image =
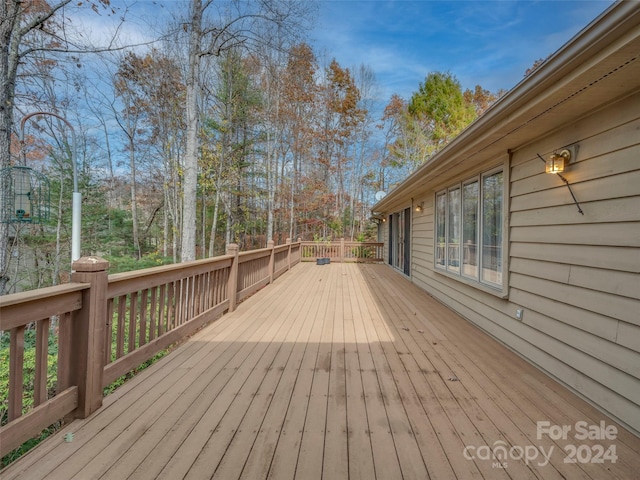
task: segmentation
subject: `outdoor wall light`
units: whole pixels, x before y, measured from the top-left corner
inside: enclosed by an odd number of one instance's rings
[[[385,222],[386,220],[382,213],[372,212],[372,217],[369,219],[378,225]]]
[[[569,163],[572,157],[571,151],[567,149],[563,149],[558,153],[554,153],[550,155],[546,161],[545,173],[557,174],[562,172],[565,170],[565,166]]]
[[[568,180],[561,174],[572,159],[576,158],[577,145],[573,145],[562,149],[559,153],[554,152],[545,160],[538,152],[537,157],[545,163],[545,172],[548,173],[555,174],[565,183],[578,210],[581,215],[585,215],[574,193]]]
[[[421,202],[416,205],[415,210],[417,212],[421,212],[423,211],[424,203],[425,202]]]

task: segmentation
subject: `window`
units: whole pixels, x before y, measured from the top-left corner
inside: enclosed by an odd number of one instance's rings
[[[436,198],[436,234],[437,240],[435,257],[436,267],[444,268],[446,255],[445,256],[446,242],[446,204],[447,206],[446,192],[440,192]]]
[[[448,247],[447,254],[447,270],[460,273],[460,226],[461,222],[460,215],[460,187],[449,189],[448,196],[448,219],[447,226],[448,232],[447,239]]]
[[[464,227],[462,241],[463,250],[462,255],[462,274],[467,277],[478,278],[478,260],[477,256],[478,234],[479,183],[476,179],[463,185],[462,216],[462,222]]]
[[[465,278],[496,287],[502,286],[502,230],[504,210],[503,205],[504,200],[503,175],[502,169],[468,179],[436,194],[435,223],[436,238],[434,258],[435,267]]]
[[[501,171],[494,174],[483,176],[482,187],[482,209],[483,213],[482,232],[482,255],[481,259],[482,267],[482,280],[493,284],[502,285],[502,222],[503,200],[503,176]]]

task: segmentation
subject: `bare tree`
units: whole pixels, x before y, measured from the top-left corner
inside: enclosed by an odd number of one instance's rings
[[[188,22],[183,27],[188,30],[188,66],[186,80],[186,148],[184,166],[183,195],[184,205],[194,207],[197,202],[198,158],[199,146],[199,101],[201,86],[199,82],[202,59],[208,56],[218,56],[224,51],[241,46],[250,49],[267,41],[260,33],[265,24],[272,24],[293,37],[309,14],[311,2],[300,2],[281,0],[262,0],[254,2],[233,1],[217,4],[212,0],[191,0]],[[183,215],[181,261],[188,261],[196,258],[196,208],[185,208]],[[218,7],[215,12],[214,5]]]
[[[71,0],[60,0],[55,2],[15,0],[1,0],[0,5],[0,169],[11,167],[11,140],[14,123],[16,88],[21,70],[28,69],[30,60],[36,52],[48,50],[62,52],[73,50],[80,51],[77,45],[71,45],[68,39],[63,37],[67,31],[65,27],[66,19],[63,13],[66,8],[77,7]],[[5,293],[7,282],[9,225],[0,221],[0,295]],[[108,8],[109,0],[95,0],[80,8],[91,8],[96,10],[100,7]],[[2,217],[8,218],[6,202],[0,206]],[[9,179],[5,175],[5,184],[1,185],[2,190],[7,192]]]

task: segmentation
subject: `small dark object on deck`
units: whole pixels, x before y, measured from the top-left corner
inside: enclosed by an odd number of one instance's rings
[[[409,328],[407,327],[402,327],[403,330],[408,331],[409,331]]]
[[[447,379],[450,381],[459,381],[459,380],[456,376],[452,376]]]
[[[317,258],[316,263],[318,265],[323,265],[330,264],[330,258],[326,258],[327,257],[323,258]]]

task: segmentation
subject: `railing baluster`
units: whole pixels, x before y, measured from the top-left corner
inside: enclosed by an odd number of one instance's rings
[[[184,293],[185,309],[186,313],[182,323],[185,323],[191,319],[194,315],[195,307],[195,303],[193,300],[196,293],[196,276],[192,276],[187,278],[188,283],[188,287]]]
[[[59,393],[71,386],[71,370],[72,348],[72,320],[71,313],[66,313],[59,316],[58,323],[58,356],[56,393]]]
[[[105,365],[111,362],[112,358],[113,331],[114,299],[108,299],[107,304],[106,334],[105,337]]]
[[[213,283],[212,287],[213,295],[212,304],[217,305],[222,299],[220,293],[221,288],[220,287],[222,282],[223,270],[219,270],[212,273],[213,277],[212,279]]]
[[[36,327],[36,356],[35,367],[34,390],[34,406],[38,406],[47,400],[47,385],[48,363],[48,344],[50,324],[50,318],[38,320]]]
[[[212,282],[213,272],[207,272],[205,276],[204,295],[204,310],[207,310],[211,308],[215,305],[212,301]]]
[[[124,355],[125,335],[126,300],[126,295],[120,295],[118,298],[118,318],[117,327],[116,350],[116,359],[120,358]]]
[[[180,320],[178,325],[181,325],[185,323],[189,316],[189,310],[190,308],[188,299],[191,288],[192,282],[192,277],[188,277],[182,280],[180,301],[181,305],[181,313]]]
[[[202,275],[194,275],[194,293],[195,301],[193,302],[192,313],[190,318],[193,318],[199,314],[203,310],[201,303],[203,299],[202,290],[201,292],[202,286]]]
[[[21,416],[22,409],[23,389],[24,344],[24,338],[25,326],[20,326],[11,329],[10,338],[9,376],[8,420],[11,421]]]
[[[196,277],[196,290],[199,302],[196,304],[195,316],[199,315],[206,310],[205,304],[206,298],[206,274],[198,274]]]
[[[183,325],[187,316],[188,305],[186,299],[190,281],[188,277],[181,280],[179,290],[179,297],[180,313],[178,316],[178,320],[175,326]]]
[[[213,272],[207,272],[205,278],[204,293],[205,299],[204,306],[204,310],[207,310],[213,307],[215,304],[213,300],[213,293],[212,289],[213,283],[213,276],[214,276]]]
[[[159,288],[159,304],[158,327],[158,336],[163,335],[165,331],[166,321],[167,302],[166,293],[166,284],[162,284]]]
[[[173,328],[174,316],[174,312],[176,311],[176,307],[174,305],[174,295],[176,288],[176,282],[171,282],[166,286],[168,287],[167,296],[167,312],[165,328],[165,332],[170,330]]]
[[[179,280],[173,283],[173,287],[171,292],[172,296],[172,306],[173,310],[167,326],[167,331],[171,330],[180,324],[181,310],[182,303],[181,302],[181,295],[183,280]]]
[[[157,324],[156,326],[158,304],[157,303],[157,293],[158,287],[153,287],[151,290],[150,320],[149,327],[149,341],[151,341],[155,338],[156,334]]]
[[[128,331],[128,352],[133,352],[136,348],[137,312],[138,301],[137,303],[138,296],[138,292],[136,291],[130,294],[129,318]]]
[[[142,289],[140,297],[140,310],[139,333],[139,345],[141,346],[147,343],[147,311],[148,293],[148,289]]]
[[[57,333],[58,341],[57,370],[56,394],[61,392],[71,386],[71,372],[72,350],[72,318],[71,313],[65,313],[58,316],[58,329]]]
[[[188,302],[190,305],[190,314],[186,320],[188,321],[195,317],[199,314],[200,308],[201,297],[200,286],[200,282],[201,278],[200,275],[194,275],[191,279],[191,295],[189,295],[187,301],[189,298],[194,299],[190,302]]]

